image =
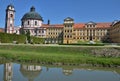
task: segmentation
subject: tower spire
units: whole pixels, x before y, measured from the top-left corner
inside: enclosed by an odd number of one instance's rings
[[[13,0],[10,0],[10,4],[14,3],[13,2]]]

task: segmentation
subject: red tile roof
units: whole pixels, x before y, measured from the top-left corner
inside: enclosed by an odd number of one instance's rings
[[[112,23],[96,23],[96,28],[109,28]],[[51,27],[56,28],[63,28],[65,26],[62,24],[55,24],[51,25],[43,24],[42,27],[49,28],[47,27],[53,28]],[[85,28],[85,23],[75,23],[74,26],[74,28]]]
[[[74,23],[74,28],[84,28],[85,24],[83,23],[76,23],[75,25]]]
[[[2,28],[0,28],[0,32],[4,32],[4,29]]]
[[[49,28],[47,27],[54,28],[63,28],[65,26],[62,24],[52,24],[54,25],[43,24],[42,27]]]
[[[62,24],[56,24],[54,25],[50,25],[51,27],[62,28],[65,26]]]
[[[47,24],[41,24],[43,25],[41,26],[46,28],[50,26]]]
[[[96,28],[109,28],[112,23],[96,23]],[[76,23],[78,24],[74,24],[74,28],[85,28],[85,23]]]
[[[97,23],[97,28],[109,28],[112,23]]]

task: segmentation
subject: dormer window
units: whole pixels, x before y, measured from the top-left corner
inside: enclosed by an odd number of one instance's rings
[[[68,16],[65,20],[64,18],[64,24],[73,24],[74,23],[74,19],[73,19],[69,17]]]
[[[96,23],[95,23],[91,21],[85,24],[87,28],[92,28],[96,26]]]
[[[92,27],[92,25],[89,26]]]
[[[95,27],[95,25],[92,26]]]

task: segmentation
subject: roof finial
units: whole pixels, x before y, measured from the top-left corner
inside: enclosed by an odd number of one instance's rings
[[[33,5],[30,10],[31,12],[35,12],[35,7]]]

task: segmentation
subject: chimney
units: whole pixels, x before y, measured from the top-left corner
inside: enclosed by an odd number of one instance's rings
[[[50,25],[50,20],[48,18],[48,23],[46,24]]]

